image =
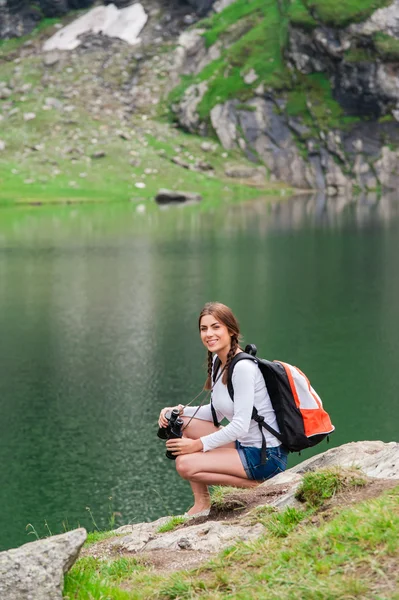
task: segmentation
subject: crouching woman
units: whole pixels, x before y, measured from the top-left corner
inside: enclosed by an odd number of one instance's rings
[[[277,421],[263,377],[257,365],[249,360],[238,361],[233,371],[232,380],[234,392],[234,403],[230,398],[227,387],[228,368],[234,356],[242,351],[239,345],[240,335],[239,325],[232,311],[222,303],[206,303],[199,317],[199,328],[201,339],[208,352],[208,375],[204,389],[212,390],[212,402],[218,421],[227,418],[229,424],[224,427],[215,426],[210,403],[200,407],[166,407],[160,412],[159,427],[167,427],[165,413],[172,408],[179,408],[184,422],[183,438],[167,440],[166,447],[176,458],[176,468],[181,477],[189,481],[194,495],[194,505],[187,513],[193,516],[210,508],[209,485],[220,485],[250,488],[278,474],[286,469],[288,453],[277,438],[264,429],[262,434],[257,423],[251,418],[253,406],[270,426],[279,432]],[[265,464],[261,464],[262,435],[266,437],[267,459]],[[213,373],[216,356],[221,360],[217,373]]]

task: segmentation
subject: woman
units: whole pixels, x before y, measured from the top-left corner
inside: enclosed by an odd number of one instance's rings
[[[251,417],[254,405],[270,426],[279,431],[274,411],[261,373],[256,364],[249,360],[242,360],[236,364],[232,377],[234,392],[234,403],[230,398],[227,388],[227,376],[229,364],[235,355],[242,351],[239,345],[240,334],[239,325],[231,310],[222,303],[206,303],[199,317],[199,328],[201,339],[208,351],[208,374],[205,389],[212,390],[212,402],[219,421],[225,417],[230,421],[226,427],[215,427],[210,404],[199,407],[167,407],[160,412],[159,427],[167,427],[165,413],[173,408],[178,408],[183,416],[184,428],[183,438],[167,440],[166,446],[176,457],[176,468],[181,477],[189,481],[194,495],[194,504],[187,514],[206,513],[210,506],[209,484],[251,488],[285,470],[288,452],[275,437],[265,430],[267,449],[267,464],[261,465],[262,434],[257,423]],[[213,366],[217,354],[221,363],[218,373],[213,374]]]

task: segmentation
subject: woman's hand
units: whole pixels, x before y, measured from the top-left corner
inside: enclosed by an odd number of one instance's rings
[[[197,452],[202,451],[203,447],[202,441],[199,439],[195,440],[187,438],[177,438],[166,441],[166,446],[169,451],[175,456]]]
[[[180,414],[182,414],[184,408],[185,407],[181,404],[178,405],[173,407],[166,407],[161,410],[158,422],[159,427],[166,428],[168,424],[168,421],[165,416],[167,412],[170,412],[175,409],[179,410]]]

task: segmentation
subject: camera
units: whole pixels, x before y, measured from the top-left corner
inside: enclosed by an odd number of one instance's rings
[[[172,439],[181,438],[183,434],[182,429],[184,422],[179,416],[180,415],[179,410],[173,409],[170,413],[169,411],[164,415],[168,422],[168,425],[165,427],[159,427],[157,435],[160,439],[167,440]],[[166,457],[175,461],[176,457],[168,450],[166,450]]]

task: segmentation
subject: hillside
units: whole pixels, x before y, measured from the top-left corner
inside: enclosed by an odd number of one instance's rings
[[[396,188],[398,183],[395,168],[398,162],[397,146],[399,142],[397,70],[399,66],[399,31],[396,18],[399,10],[399,2],[390,0],[353,0],[345,2],[328,0],[237,0],[221,13],[199,22],[180,42],[182,50],[182,79],[169,98],[178,123],[187,130],[209,134],[215,132],[226,149],[240,147],[250,159],[266,164],[272,177],[299,187],[309,187],[327,190],[331,194],[350,191],[354,187],[360,189]]]
[[[43,52],[43,44],[59,27],[80,15],[82,11],[72,11],[61,19],[44,19],[30,35],[0,43],[0,131],[1,201],[22,200],[30,202],[129,199],[139,203],[154,197],[160,187],[199,192],[208,202],[255,197],[259,192],[279,194],[283,187],[321,190],[331,196],[398,188],[399,90],[397,79],[399,64],[399,0],[239,0],[201,20],[190,11],[207,9],[209,4],[176,2],[166,6],[162,0],[143,0],[143,5],[149,17],[139,47],[101,35],[85,37],[76,51]],[[22,2],[17,17],[27,6]]]

